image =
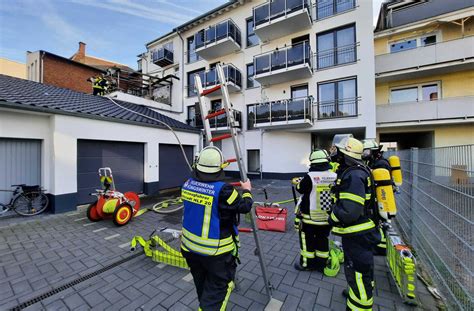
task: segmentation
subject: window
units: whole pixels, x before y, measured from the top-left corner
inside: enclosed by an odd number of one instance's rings
[[[246,31],[247,35],[246,46],[249,47],[259,44],[259,39],[255,33],[254,32],[253,18],[250,18],[246,20],[246,26],[247,30]]]
[[[350,79],[342,80],[325,83],[320,83],[318,86],[318,119],[332,118],[349,116],[353,116],[357,115],[357,85],[355,77]]]
[[[301,85],[299,86],[292,86],[291,89],[291,97],[292,99],[297,98],[307,97],[308,95],[308,85]]]
[[[249,173],[260,173],[260,150],[256,149],[258,150],[247,150],[248,170]]]
[[[251,130],[255,129],[257,106],[255,105],[248,105],[247,108],[247,130]]]
[[[299,44],[297,43],[308,42],[309,44],[309,34],[301,36],[300,36],[292,39],[291,44],[294,45]]]
[[[412,39],[410,40],[406,40],[404,41],[391,44],[390,48],[390,52],[393,53],[403,51],[410,49],[413,49],[417,47],[417,41],[416,39]]]
[[[433,101],[439,98],[439,83],[429,83],[425,84],[403,87],[395,88],[391,90],[390,95],[390,103],[401,103],[421,101]]]
[[[425,46],[429,45],[436,44],[436,43],[437,42],[436,35],[428,35],[430,36],[421,37],[420,41],[421,45],[421,46]]]
[[[138,61],[137,59],[137,71],[142,71],[142,61],[141,57]]]
[[[187,39],[187,62],[190,63],[200,60],[201,60],[201,58],[195,51],[196,49],[195,38],[196,37],[192,36]]]
[[[197,74],[201,77],[201,81],[204,81],[205,72],[204,68],[191,72],[188,72],[187,75],[187,95],[188,97],[197,96],[197,91],[195,87],[195,75]]]
[[[318,69],[325,68],[337,65],[354,62],[356,61],[356,49],[355,26],[351,25],[324,33],[317,35],[317,57]]]
[[[340,13],[351,9],[355,7],[355,0],[317,0],[316,7],[316,19],[321,19]]]
[[[259,87],[260,85],[254,78],[255,73],[254,70],[254,64],[252,63],[248,64],[247,65],[247,82],[246,87],[249,88]]]
[[[222,107],[222,103],[221,99],[216,99],[218,100],[212,100],[211,103],[211,110],[214,111],[220,110]]]
[[[188,106],[187,109],[187,114],[188,116],[186,122],[187,120],[187,124],[192,126],[196,127],[196,106],[192,105],[194,106]]]

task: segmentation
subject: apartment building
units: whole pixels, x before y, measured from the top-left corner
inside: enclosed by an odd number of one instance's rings
[[[206,89],[217,84],[215,64],[223,63],[231,99],[239,120],[241,145],[250,173],[267,178],[286,178],[307,170],[308,156],[312,148],[319,147],[328,148],[335,134],[350,133],[359,138],[376,136],[375,121],[374,49],[373,41],[372,0],[294,0],[250,1],[241,0],[228,2],[176,28],[169,33],[147,44],[147,51],[139,61],[142,72],[160,76],[174,74],[180,77],[180,83],[175,83],[169,91],[170,103],[160,108],[196,127],[202,127],[200,112],[197,108],[198,97],[194,83],[195,75],[199,75]],[[219,116],[210,122],[214,132],[224,132],[227,128],[227,121]],[[210,102],[210,110],[220,109],[222,97],[214,92]],[[233,152],[231,142],[223,141],[220,146],[225,156],[231,156]],[[233,164],[227,170],[237,172],[237,166]]]
[[[374,36],[375,50],[375,63],[377,134],[382,142],[396,142],[398,148],[405,149],[411,147],[436,147],[474,143],[474,8],[472,0],[447,1],[443,0],[432,0],[424,2],[392,1],[384,3],[381,8]]]

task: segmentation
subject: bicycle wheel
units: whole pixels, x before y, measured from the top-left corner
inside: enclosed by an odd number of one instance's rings
[[[0,215],[1,215],[5,213],[10,210],[10,207],[8,205],[0,203]]]
[[[43,212],[47,208],[49,201],[48,197],[44,193],[36,192],[30,192],[28,193],[23,193],[16,198],[13,203],[13,208],[16,213],[22,216],[30,216],[37,215]]]

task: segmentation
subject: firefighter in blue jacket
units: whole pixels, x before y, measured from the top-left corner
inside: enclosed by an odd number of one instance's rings
[[[336,200],[329,218],[329,223],[333,226],[332,233],[342,236],[342,243],[344,251],[344,264],[346,279],[348,283],[348,289],[343,293],[347,298],[347,310],[372,310],[374,283],[374,260],[373,249],[380,241],[380,236],[372,219],[374,211],[372,196],[374,196],[370,171],[364,164],[362,160],[363,144],[358,140],[348,136],[336,144],[336,151],[331,158],[340,164],[338,169],[336,182],[332,189]]]
[[[200,310],[208,311],[219,310],[225,310],[231,292],[234,286],[234,280],[238,258],[238,232],[239,214],[250,212],[253,202],[251,192],[251,181],[242,182],[243,195],[240,195],[234,187],[222,181],[224,177],[223,168],[227,165],[220,150],[212,145],[203,149],[196,162],[192,177],[184,183],[181,194],[184,202],[184,208],[181,249],[189,267],[194,280],[200,305]]]

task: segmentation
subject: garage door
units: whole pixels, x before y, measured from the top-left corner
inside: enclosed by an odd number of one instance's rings
[[[102,167],[110,167],[112,170],[117,190],[122,192],[131,191],[142,193],[144,180],[144,145],[140,143],[119,142],[87,140],[78,140],[77,163],[78,203],[82,204],[90,202],[94,199],[89,194],[99,188],[100,184],[98,176],[98,169]]]
[[[0,138],[0,190],[9,190],[12,184],[16,184],[41,185],[41,140],[13,139],[8,139]],[[0,191],[0,203],[8,203],[11,197],[11,193]]]
[[[189,170],[179,145],[165,144],[159,144],[159,189],[168,189],[182,186],[182,185],[190,176]],[[184,146],[185,152],[190,162],[192,163],[193,157],[193,146]]]

